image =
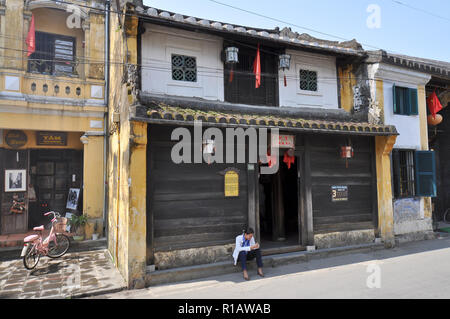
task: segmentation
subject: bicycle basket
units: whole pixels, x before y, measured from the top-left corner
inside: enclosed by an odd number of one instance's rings
[[[66,231],[67,223],[68,219],[64,217],[60,217],[57,222],[53,226],[56,233],[62,233]]]

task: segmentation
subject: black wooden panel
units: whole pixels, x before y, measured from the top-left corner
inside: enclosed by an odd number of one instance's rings
[[[247,179],[247,164],[174,164],[170,156],[171,148],[176,142],[170,141],[171,128],[152,126],[149,130],[149,166],[148,211],[147,215],[151,226],[150,234],[147,238],[152,251],[159,251],[206,246],[210,246],[212,242],[221,242],[232,243],[236,235],[240,233],[248,218]],[[233,167],[239,169],[239,197],[233,198],[224,198],[224,177],[221,173],[225,168]]]
[[[377,206],[372,203],[376,198],[376,190],[374,166],[372,162],[374,150],[372,137],[352,137],[351,140],[344,136],[315,135],[309,137],[311,145],[310,150],[310,162],[314,233],[338,231],[345,231],[357,229],[374,228],[374,223]],[[335,202],[332,201],[332,186],[348,186],[348,200]],[[354,147],[354,157],[347,162],[340,158],[339,148],[349,143]]]
[[[18,233],[26,231],[28,227],[28,201],[26,192],[5,192],[5,187],[4,183],[5,175],[5,170],[11,169],[16,170],[14,169],[26,170],[26,183],[29,184],[28,167],[28,150],[8,150],[4,149],[2,154],[3,164],[1,175],[3,181],[2,185],[2,189],[0,189],[1,199],[1,209],[0,213],[1,219],[1,227],[2,225],[1,233],[4,234]],[[21,198],[25,198],[25,204],[26,210],[22,213],[18,214],[9,212],[13,202],[13,195],[17,195]]]

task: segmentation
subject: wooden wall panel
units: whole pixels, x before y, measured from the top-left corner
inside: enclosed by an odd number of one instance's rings
[[[170,140],[172,127],[152,126],[149,130],[148,148],[149,172],[148,209],[147,213],[149,224],[153,226],[153,232],[146,238],[153,251],[162,251],[209,246],[215,244],[233,243],[235,238],[241,231],[248,218],[247,178],[247,164],[174,164],[170,157],[171,148],[176,142]],[[221,173],[225,168],[233,167],[239,169],[239,197],[233,198],[224,198],[224,177]]]
[[[373,202],[376,198],[376,186],[374,182],[374,166],[372,162],[374,157],[373,139],[369,137],[353,137],[349,140],[344,136],[310,135],[308,139],[310,145],[309,149],[310,163],[313,216],[313,223],[314,233],[318,233],[338,231],[347,231],[359,229],[375,228],[374,222],[377,211]],[[333,202],[331,198],[331,186],[348,186],[348,201]],[[347,167],[345,160],[340,158],[339,151],[340,146],[345,146],[349,141],[354,149],[354,158],[348,160]]]

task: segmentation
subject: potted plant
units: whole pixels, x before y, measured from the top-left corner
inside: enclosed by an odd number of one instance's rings
[[[87,222],[87,218],[84,214],[79,216],[75,214],[71,216],[71,219],[69,219],[69,223],[71,227],[71,229],[75,234],[73,237],[74,240],[79,241],[84,239],[84,226],[85,226]]]

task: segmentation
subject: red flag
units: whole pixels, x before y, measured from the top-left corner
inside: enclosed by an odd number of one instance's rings
[[[257,54],[254,63],[253,68],[253,72],[255,75],[256,80],[255,87],[255,88],[259,88],[261,84],[261,69],[260,54],[260,50],[259,45],[258,43]]]
[[[434,90],[433,93],[428,97],[427,102],[429,110],[435,120],[436,117],[436,113],[437,113],[442,110],[443,107],[442,106]]]
[[[27,48],[28,51],[27,56],[29,56],[35,52],[36,45],[35,38],[35,30],[34,15],[32,14],[31,22],[26,40]]]

